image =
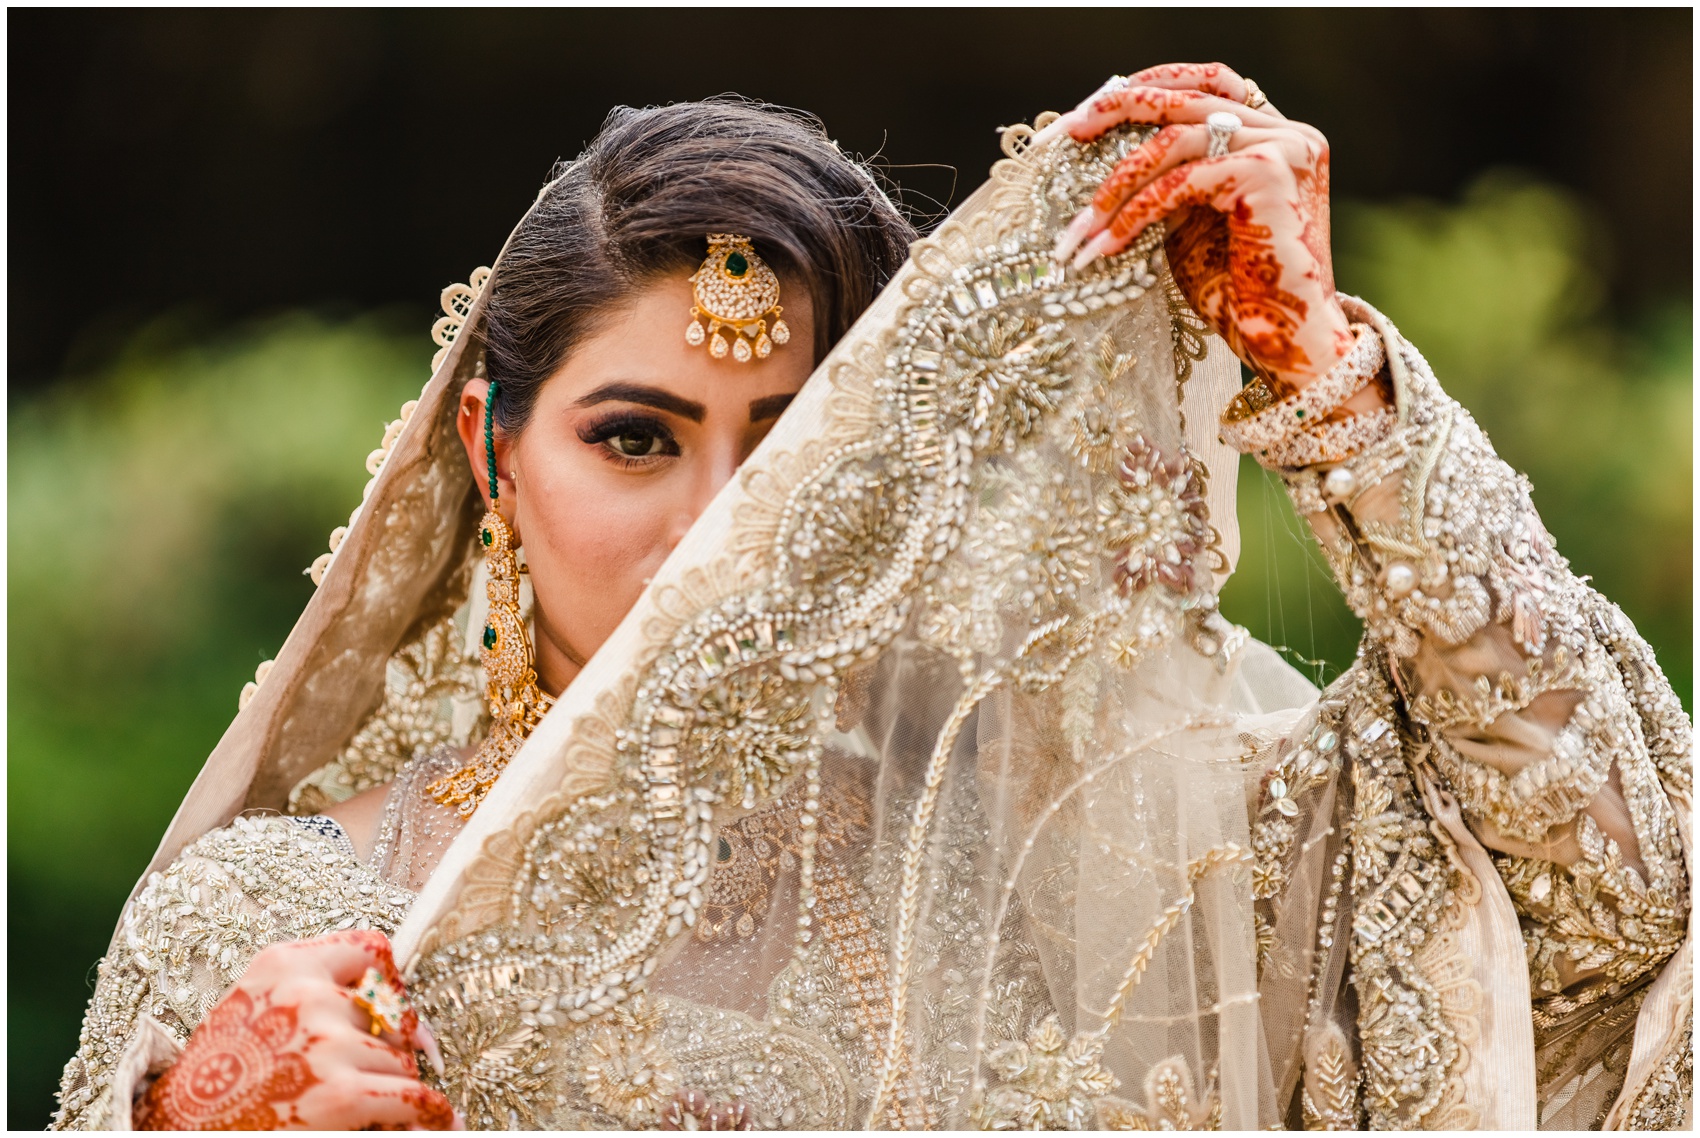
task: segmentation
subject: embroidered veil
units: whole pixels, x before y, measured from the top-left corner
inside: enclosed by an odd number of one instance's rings
[[[1018,130],[992,180],[934,235],[816,373],[802,397],[665,566],[642,601],[534,735],[427,885],[397,945],[414,960],[416,999],[452,1035],[512,1041],[517,1066],[541,1068],[529,1109],[542,1124],[589,1124],[591,1117],[539,1111],[551,1092],[634,1125],[658,1116],[675,1086],[740,1100],[763,1126],[1090,1124],[1104,1110],[1253,1127],[1274,1100],[1258,1024],[1244,733],[1315,697],[1313,690],[1215,613],[1214,589],[1229,567],[1236,455],[1214,439],[1214,412],[1237,387],[1237,365],[1220,346],[1213,358],[1167,278],[1156,233],[1120,257],[1066,280],[1047,258],[1055,236],[1136,136],[1023,157]],[[496,1093],[477,1100],[494,1123],[528,1106]],[[653,1080],[620,1073],[654,1060]]]

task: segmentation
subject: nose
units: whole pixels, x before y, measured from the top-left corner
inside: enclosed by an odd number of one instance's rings
[[[677,515],[668,546],[669,553],[675,547],[720,491],[735,476],[741,457],[733,446],[704,448],[701,462],[694,467],[690,486],[684,495],[682,507]]]

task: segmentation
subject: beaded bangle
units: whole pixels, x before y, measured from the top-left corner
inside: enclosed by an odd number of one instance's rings
[[[1379,335],[1367,325],[1353,324],[1356,339],[1352,348],[1325,376],[1296,393],[1276,402],[1258,402],[1269,397],[1268,389],[1255,384],[1234,396],[1220,420],[1222,442],[1242,452],[1262,452],[1290,435],[1323,419],[1365,387],[1385,364],[1385,348]]]
[[[1396,425],[1397,417],[1394,408],[1384,407],[1339,421],[1323,422],[1279,440],[1258,453],[1257,458],[1264,466],[1291,468],[1343,462],[1384,438]]]
[[[499,382],[491,380],[488,387],[486,403],[485,430],[485,437],[488,468],[488,484],[490,501],[493,509],[499,493],[496,457],[494,452],[493,429],[493,418],[494,404],[499,392]]]

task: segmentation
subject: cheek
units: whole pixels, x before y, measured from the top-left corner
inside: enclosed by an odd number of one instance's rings
[[[675,510],[665,481],[613,476],[583,462],[566,461],[531,479],[521,500],[521,532],[531,580],[543,621],[581,653],[592,653],[619,623],[667,554]]]

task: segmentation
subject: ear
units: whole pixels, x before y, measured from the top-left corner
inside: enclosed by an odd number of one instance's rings
[[[466,451],[473,476],[488,508],[491,499],[491,488],[488,483],[489,462],[486,450],[485,419],[489,382],[483,379],[467,380],[460,396],[456,426]],[[511,440],[499,430],[495,433],[494,445],[498,475],[497,497],[511,504],[514,499],[515,488],[511,478]]]

